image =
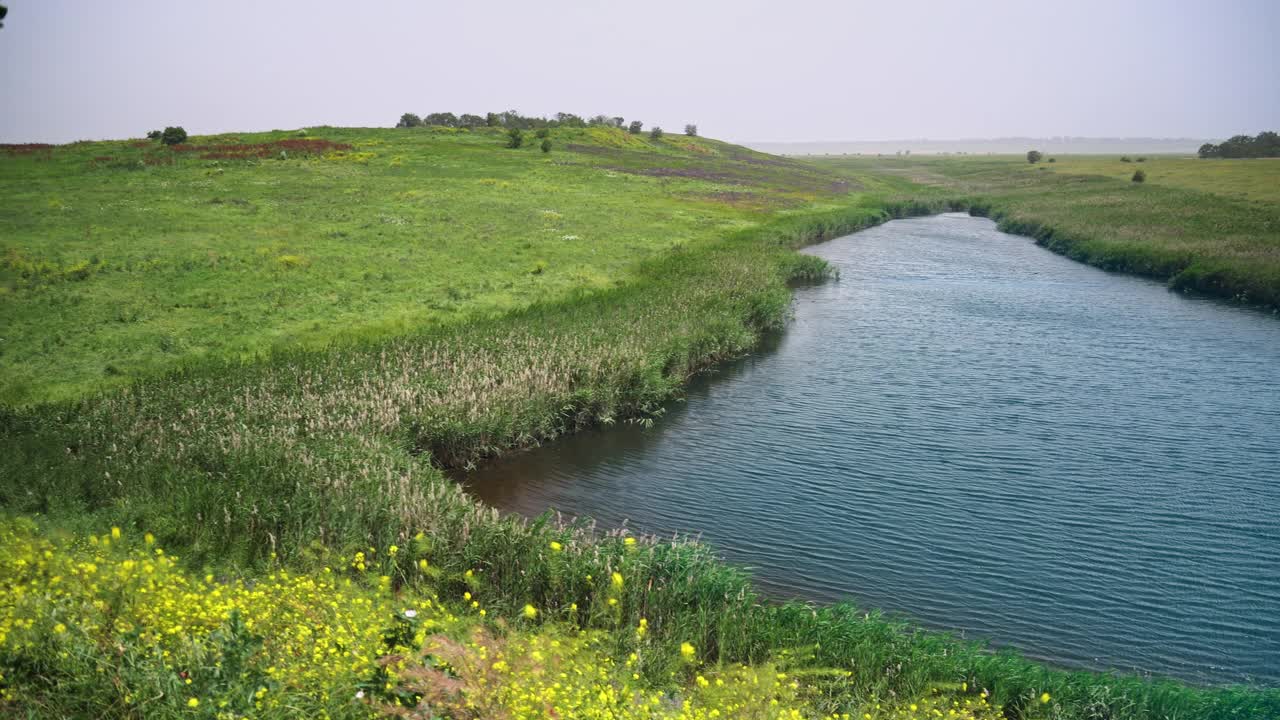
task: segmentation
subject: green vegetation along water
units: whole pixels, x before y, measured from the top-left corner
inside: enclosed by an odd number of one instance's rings
[[[53,557],[25,552],[45,542],[15,532],[0,628],[6,709],[37,706],[50,716],[83,715],[88,697],[103,716],[138,717],[128,698],[174,697],[191,674],[172,660],[171,640],[210,662],[200,680],[234,696],[267,675],[278,701],[322,708],[333,717],[369,717],[379,710],[334,693],[361,683],[413,697],[412,677],[364,676],[353,662],[320,685],[269,673],[282,642],[308,626],[253,631],[222,615],[205,624],[173,623],[181,608],[165,604],[145,628],[93,620],[131,607],[147,567],[107,553],[101,535],[115,525],[128,544],[182,559],[175,583],[220,592],[290,576],[326,589],[332,573],[367,607],[371,596],[437,599],[451,612],[484,609],[486,633],[537,620],[605,634],[615,662],[637,655],[632,678],[677,700],[692,688],[689,668],[784,663],[808,713],[896,711],[909,699],[974,688],[1010,717],[1249,717],[1276,708],[1280,695],[1251,688],[1195,688],[1164,680],[1060,672],[853,608],[764,603],[744,575],[698,543],[626,542],[618,533],[503,517],[464,494],[440,473],[591,426],[653,419],[698,369],[743,354],[786,321],[791,281],[824,277],[824,263],[792,249],[900,217],[962,206],[937,193],[878,175],[863,189],[855,175],[700,138],[639,138],[608,128],[554,129],[552,151],[506,149],[502,131],[315,129],[204,138],[170,150],[143,141],[0,147],[2,378],[0,504],[7,517],[34,516]],[[403,615],[381,618],[390,639],[401,638]],[[158,716],[186,716],[193,708],[167,704]],[[126,675],[98,674],[125,659]],[[924,200],[898,201],[903,186]],[[273,614],[270,603],[244,609]]]
[[[1280,502],[1280,380],[1280,324],[1264,313],[1173,293],[1149,281],[1102,272],[1045,251],[1023,237],[998,233],[988,219],[946,215],[894,222],[809,249],[838,268],[840,280],[797,290],[795,316],[775,346],[696,387],[657,427],[593,431],[505,459],[465,476],[468,487],[490,505],[536,517],[548,507],[653,534],[698,533],[735,562],[751,567],[761,586],[776,596],[831,602],[847,598],[939,627],[986,637],[1057,664],[1179,676],[1196,682],[1280,683],[1280,522],[1272,511]]]
[[[862,178],[870,189],[911,198],[967,198],[969,207],[999,220],[1002,229],[1031,236],[1050,249],[1089,264],[1167,281],[1172,287],[1280,309],[1280,199],[1276,193],[1279,160],[1199,160],[1188,158],[1149,157],[1143,163],[1125,162],[1118,158],[1058,158],[1033,165],[1018,157],[935,157],[909,158],[845,157],[809,159],[813,165]],[[1148,178],[1142,184],[1129,181],[1136,168],[1142,168]]]

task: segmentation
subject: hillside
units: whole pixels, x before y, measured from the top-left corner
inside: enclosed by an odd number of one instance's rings
[[[830,173],[714,140],[672,135],[659,139],[604,127],[553,129],[551,153],[542,153],[535,142],[513,151],[500,128],[337,129],[198,137],[172,149],[152,141],[89,142],[60,146],[0,146],[0,327],[0,404],[72,397],[204,358],[247,358],[274,350],[352,338],[394,335],[626,282],[638,261],[677,246],[698,243],[761,220],[769,212],[844,200],[852,185]]]

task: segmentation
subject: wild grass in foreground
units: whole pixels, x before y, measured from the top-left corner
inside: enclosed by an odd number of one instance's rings
[[[813,718],[880,720],[990,720],[1070,717],[1049,689],[1032,688],[999,708],[977,678],[935,683],[914,694],[846,694],[857,666],[819,664],[820,646],[780,650],[753,665],[709,660],[687,639],[667,653],[658,626],[643,615],[635,621],[623,609],[641,567],[635,559],[655,548],[626,544],[617,570],[596,582],[582,605],[541,606],[531,603],[504,619],[490,612],[483,567],[451,576],[433,563],[437,555],[424,536],[410,543],[334,560],[311,574],[277,569],[246,580],[190,573],[150,536],[113,529],[101,534],[69,535],[38,527],[29,520],[11,518],[0,534],[0,713],[33,717],[172,718],[314,717],[319,718],[616,718],[620,719]],[[379,575],[377,556],[402,557],[418,576],[413,584],[396,575]],[[439,583],[470,588],[445,598],[430,589]],[[553,540],[546,548],[554,557],[575,549]]]

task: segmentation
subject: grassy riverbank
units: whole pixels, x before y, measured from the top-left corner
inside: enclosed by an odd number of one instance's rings
[[[1039,244],[1093,266],[1166,280],[1173,287],[1280,309],[1280,195],[1276,191],[1280,162],[1269,160],[1208,160],[1155,156],[1138,163],[1115,157],[1064,157],[1030,166],[1022,157],[949,156],[890,158],[854,157],[807,159],[813,166],[857,178],[891,197],[955,200],[999,221],[1002,230],[1034,237]],[[1137,168],[1146,172],[1145,183],[1130,181]]]
[[[0,506],[10,527],[0,642],[5,711],[131,717],[218,715],[221,700],[250,715],[368,717],[381,710],[353,699],[353,689],[432,699],[441,682],[476,704],[449,710],[453,718],[497,713],[530,685],[474,670],[498,642],[510,644],[524,669],[615,666],[587,695],[614,697],[600,717],[642,717],[634,693],[660,693],[656,708],[732,716],[915,715],[940,692],[957,701],[987,699],[1010,717],[1254,717],[1280,707],[1277,692],[1191,688],[1172,682],[1057,671],[850,608],[763,603],[745,576],[702,546],[501,517],[465,495],[439,471],[595,424],[652,418],[696,369],[748,350],[788,313],[790,279],[822,276],[825,267],[791,249],[899,216],[947,209],[947,203],[892,204],[884,180],[868,177],[870,192],[829,171],[699,138],[651,140],[591,129],[553,136],[553,153],[504,149],[498,134],[312,129],[306,138],[352,146],[315,152],[226,160],[113,143],[39,150],[0,160],[7,189],[0,216],[7,229],[4,370],[9,406],[0,413]],[[402,633],[403,607],[424,608],[428,599],[444,608],[429,615],[452,645],[420,655],[436,627]],[[290,654],[291,637],[353,632],[312,665]],[[791,682],[725,693],[712,707],[698,693],[741,684],[739,672]],[[239,138],[242,144],[297,139],[293,133]],[[387,654],[407,663],[389,677],[377,660]],[[142,163],[101,159],[136,150]],[[339,618],[329,612],[349,605],[361,613]],[[440,658],[456,670],[439,680]]]

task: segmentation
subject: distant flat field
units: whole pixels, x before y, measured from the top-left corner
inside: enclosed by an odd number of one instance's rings
[[[1057,156],[1056,162],[1042,164],[1054,172],[1088,175],[1099,175],[1128,181],[1136,169],[1143,169],[1147,176],[1146,183],[1153,185],[1164,185],[1263,202],[1280,203],[1280,159],[1204,159],[1180,156],[1148,156],[1144,162],[1124,162],[1117,156]]]
[[[358,336],[389,335],[509,310],[569,293],[623,284],[638,261],[676,246],[715,237],[781,210],[826,202],[842,203],[853,183],[811,166],[709,139],[670,134],[660,139],[598,127],[551,130],[552,152],[544,153],[531,130],[522,148],[509,150],[503,130],[312,128],[300,131],[196,137],[176,150],[143,140],[77,143],[59,146],[0,146],[0,404],[70,397],[203,357],[248,357],[277,348],[314,345]]]

